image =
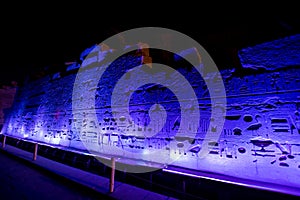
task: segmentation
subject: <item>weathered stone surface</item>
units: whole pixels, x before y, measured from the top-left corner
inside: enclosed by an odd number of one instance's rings
[[[297,63],[297,49],[293,49],[291,39],[298,42],[300,36],[296,35],[288,39],[267,43],[241,50],[240,54],[243,58],[244,67],[249,67],[248,63],[253,62],[251,67],[269,66],[257,73],[246,73],[242,76],[238,76],[234,70],[221,70],[219,74],[215,73],[206,73],[202,75],[193,67],[186,67],[182,58],[191,57],[198,60],[201,67],[201,58],[192,48],[178,53],[179,57],[174,57],[174,69],[187,80],[187,84],[178,79],[174,71],[169,73],[159,71],[147,66],[139,67],[143,61],[142,55],[128,54],[121,56],[108,65],[106,61],[114,52],[106,46],[96,48],[85,52],[81,55],[84,62],[81,66],[84,73],[82,83],[74,82],[78,76],[75,71],[67,67],[65,72],[61,71],[59,76],[46,76],[30,82],[19,90],[16,100],[4,129],[5,134],[81,150],[85,148],[82,142],[91,146],[94,152],[102,152],[103,148],[114,148],[114,153],[133,160],[138,159],[149,162],[162,162],[161,157],[177,158],[173,165],[204,171],[214,172],[231,176],[273,183],[280,181],[286,185],[291,185],[300,188],[298,164],[300,157],[296,152],[300,152],[300,106],[299,86],[300,80],[300,69],[295,67],[282,68]],[[227,105],[213,105],[209,95],[213,92],[217,93],[218,87],[212,89],[207,87],[206,83],[224,84],[226,91]],[[208,141],[209,146],[204,159],[200,154],[208,132],[215,133],[220,130],[221,134],[217,141]],[[185,93],[188,89],[190,84],[198,99],[198,105],[193,106],[188,103],[181,107],[179,100],[188,102],[189,100]],[[180,94],[185,98],[179,99],[171,89],[163,85],[152,82],[157,79],[164,80],[171,80],[169,86],[181,86]],[[197,109],[202,114],[198,123],[181,123],[181,110],[189,114],[187,119],[192,120]],[[218,124],[219,120],[211,116],[212,109],[217,110],[218,114],[225,119],[225,124]],[[291,154],[295,157],[284,160],[284,164],[273,165],[283,155]],[[273,58],[277,52],[292,53],[281,59]],[[121,110],[112,110],[112,94],[115,94],[115,105]],[[159,151],[159,156],[148,159],[148,155],[155,151]],[[182,131],[183,127],[194,134],[187,135]],[[124,107],[125,98],[130,98],[128,106]],[[154,119],[149,115],[159,113],[159,117]],[[157,126],[147,127],[152,120]],[[128,110],[129,115],[123,114],[122,109]],[[222,76],[223,83],[219,81],[218,76]],[[150,80],[149,84],[144,84],[144,80]],[[104,72],[101,77],[97,77],[100,72]],[[123,79],[123,84],[117,84]],[[290,148],[284,148],[290,143]],[[255,53],[256,58],[251,59]],[[117,111],[122,115],[117,116]],[[285,168],[280,166],[290,166]]]
[[[238,52],[241,63],[244,68],[260,69],[261,68],[268,70],[274,70],[280,68],[292,66],[300,66],[300,34],[294,35],[276,40],[275,41],[271,41],[242,49]]]
[[[17,83],[13,82],[13,86],[4,86],[1,88],[0,89],[0,125],[2,126],[4,122],[5,117],[4,113],[4,109],[10,108],[12,106],[13,102],[16,92],[16,84]]]

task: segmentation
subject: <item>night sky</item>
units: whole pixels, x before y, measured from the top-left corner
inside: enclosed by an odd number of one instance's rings
[[[223,67],[230,67],[236,63],[236,53],[239,49],[300,32],[300,18],[296,12],[292,12],[285,14],[281,12],[246,12],[236,9],[217,11],[205,8],[201,9],[192,5],[184,7],[176,6],[182,10],[171,9],[167,10],[158,6],[150,12],[144,11],[142,4],[140,10],[134,8],[120,12],[114,9],[108,10],[100,6],[82,7],[74,8],[70,6],[51,7],[46,4],[39,7],[23,8],[21,4],[17,7],[11,5],[7,13],[1,12],[1,26],[0,45],[1,49],[0,78],[0,84],[7,84],[14,80],[21,82],[26,75],[42,69],[46,67],[56,69],[63,67],[64,63],[78,60],[81,52],[87,48],[92,46],[119,32],[134,28],[150,26],[169,28],[179,31],[195,39],[207,50],[218,66]],[[2,7],[3,12],[7,7]],[[199,12],[205,10],[209,12]]]

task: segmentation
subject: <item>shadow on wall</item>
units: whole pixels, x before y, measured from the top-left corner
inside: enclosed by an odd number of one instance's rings
[[[4,114],[4,109],[10,108],[12,106],[15,94],[16,94],[17,82],[13,81],[12,81],[10,85],[0,85],[0,131],[1,131],[3,126],[5,117]]]

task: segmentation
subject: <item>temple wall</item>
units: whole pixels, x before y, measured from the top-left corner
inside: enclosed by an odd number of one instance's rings
[[[225,118],[224,126],[208,126],[212,121],[217,120],[211,117],[212,108],[209,90],[206,85],[206,81],[214,81],[216,74],[210,72],[203,77],[195,70],[186,67],[184,61],[176,71],[180,72],[192,87],[197,97],[198,107],[183,107],[190,117],[196,116],[195,109],[200,111],[199,124],[190,123],[182,125],[194,134],[186,134],[181,132],[180,125],[181,110],[176,95],[170,90],[162,85],[148,84],[138,88],[134,88],[134,80],[131,76],[133,68],[142,64],[144,55],[127,54],[110,63],[105,63],[100,55],[101,50],[93,51],[93,55],[84,60],[82,64],[72,64],[61,71],[30,82],[24,86],[19,88],[13,105],[2,132],[13,136],[81,150],[88,150],[96,154],[117,156],[129,159],[140,159],[146,162],[165,164],[165,160],[155,156],[148,156],[149,153],[159,150],[161,157],[171,158],[173,165],[258,181],[280,184],[300,188],[300,92],[300,60],[295,56],[299,54],[300,41],[298,35],[283,39],[240,50],[240,58],[245,70],[242,74],[237,69],[228,69],[220,71],[226,92],[227,105],[222,105],[218,112]],[[130,98],[129,107],[130,119],[124,116],[115,117],[111,104],[115,86],[122,77],[130,83],[119,87]],[[198,154],[206,138],[207,132],[219,132],[218,141],[208,141],[208,154],[201,158]],[[150,121],[149,114],[162,109],[158,106],[152,106],[156,104],[162,105],[167,114],[154,120],[158,127],[147,128]],[[150,65],[138,68],[140,74],[148,74],[157,79],[176,75],[163,73],[152,73]],[[80,66],[84,73],[84,81],[76,85],[76,77]],[[116,106],[124,100],[122,94],[116,93]],[[96,75],[105,70],[101,78]],[[114,151],[109,151],[110,147],[114,147]],[[78,92],[74,95],[75,86]],[[106,56],[114,52],[107,52]],[[283,44],[279,49],[278,44]]]

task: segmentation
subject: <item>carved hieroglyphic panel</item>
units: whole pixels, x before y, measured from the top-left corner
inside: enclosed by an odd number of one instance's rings
[[[191,84],[197,96],[199,104],[197,108],[193,107],[185,108],[193,118],[193,109],[199,109],[201,115],[199,124],[184,124],[196,135],[183,137],[178,135],[180,131],[180,106],[173,92],[160,85],[148,84],[135,90],[129,85],[124,85],[122,91],[131,97],[129,109],[131,118],[123,116],[115,118],[110,106],[111,96],[115,85],[120,78],[134,67],[141,64],[141,56],[126,55],[121,57],[110,65],[95,88],[94,76],[103,66],[94,65],[92,60],[86,64],[86,81],[76,87],[86,87],[90,89],[82,92],[93,92],[94,96],[84,100],[84,94],[79,94],[77,99],[73,99],[78,105],[84,107],[87,103],[91,109],[85,110],[76,110],[72,112],[72,94],[76,73],[70,73],[65,76],[47,76],[28,84],[20,89],[17,97],[3,131],[6,134],[58,145],[80,149],[85,149],[81,142],[95,146],[94,150],[99,153],[104,146],[113,146],[124,151],[134,152],[139,155],[159,149],[165,155],[171,157],[178,157],[177,161],[171,164],[198,170],[218,173],[241,178],[272,183],[277,183],[289,186],[300,187],[300,77],[299,65],[260,71],[253,69],[246,74],[240,75],[233,69],[221,71],[226,90],[227,102],[224,127],[208,126],[215,119],[211,119],[211,102],[209,98],[209,92],[203,79],[213,79],[214,74],[206,74],[207,77],[201,77],[196,71],[184,67],[177,69]],[[160,128],[161,120],[156,120],[157,127],[150,128],[146,127],[150,123],[149,112],[150,106],[160,103],[167,112],[166,123]],[[204,158],[197,156],[200,150],[207,131],[215,131],[221,129],[221,135],[217,141],[210,141],[208,154]],[[141,133],[147,133],[153,137],[144,137]],[[96,113],[97,120],[91,118]],[[165,74],[157,74],[157,76],[168,76]],[[123,100],[121,95],[119,101]]]

